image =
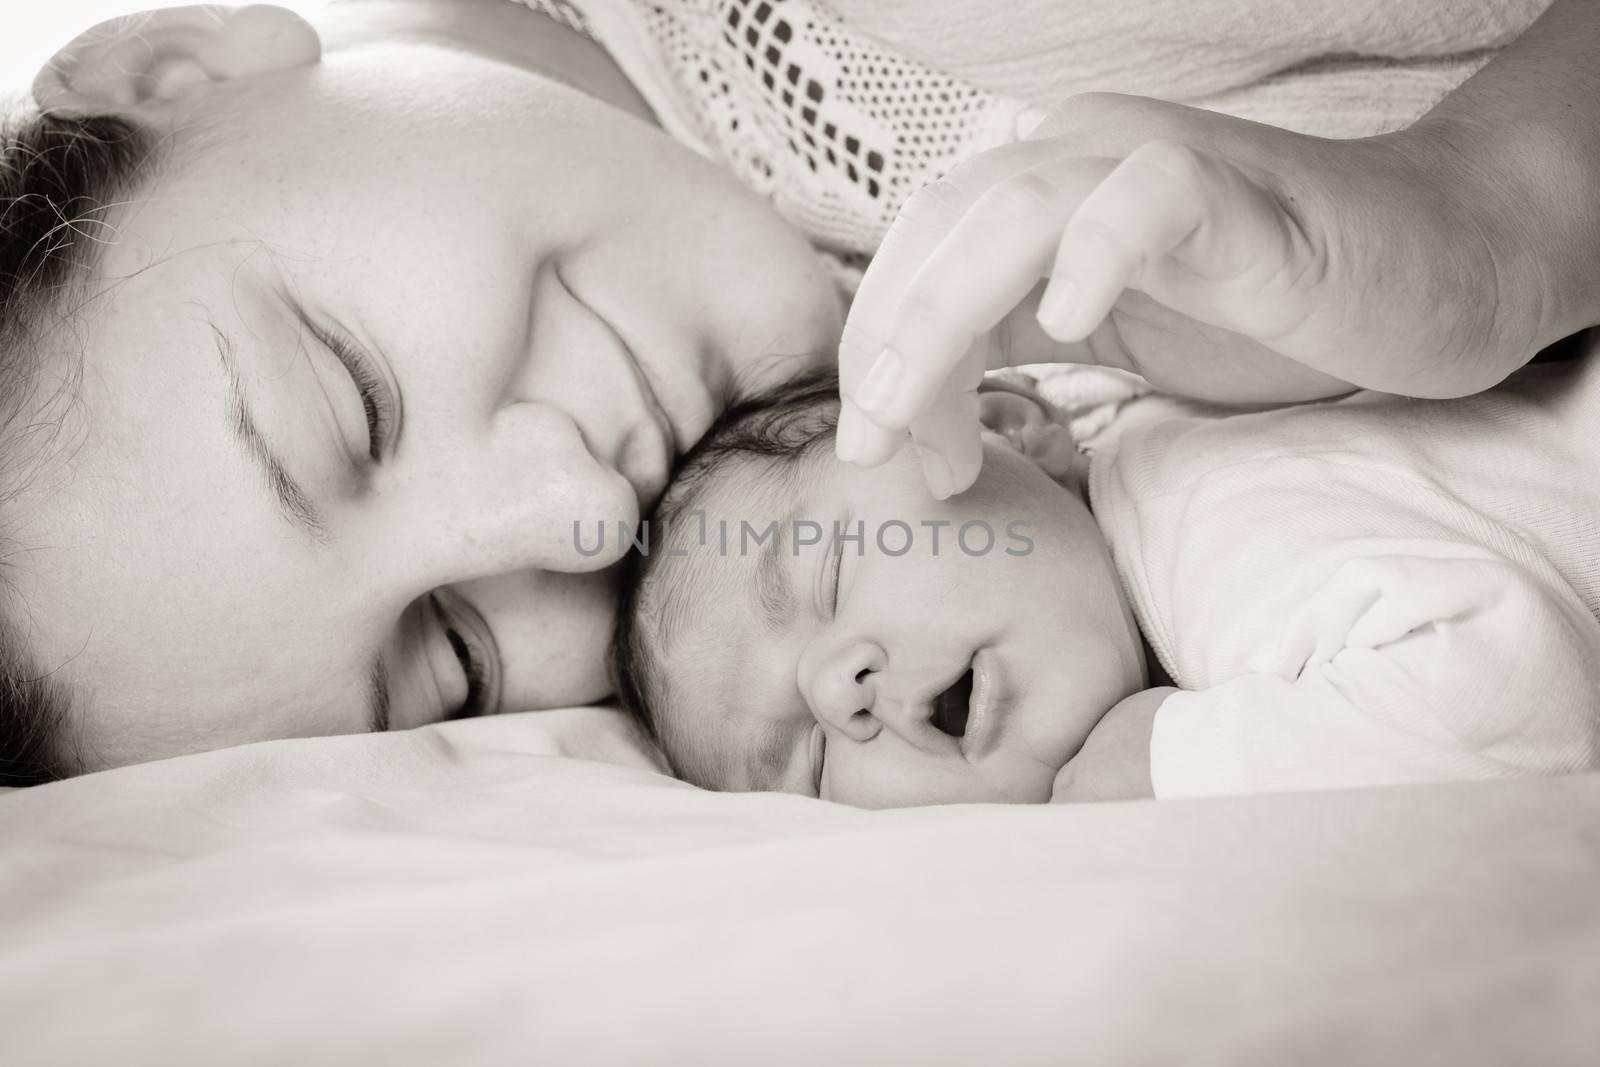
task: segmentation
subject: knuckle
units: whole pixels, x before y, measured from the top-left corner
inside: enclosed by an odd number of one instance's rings
[[[913,194],[901,207],[894,226],[896,230],[906,227],[921,229],[931,227],[944,228],[952,223],[960,211],[964,198],[960,188],[951,176],[945,176],[930,183]]]
[[[897,318],[901,324],[918,328],[921,333],[935,332],[946,337],[954,336],[964,343],[969,343],[975,333],[959,314],[961,304],[958,288],[946,272],[923,271],[903,295]]]
[[[1209,158],[1199,150],[1177,141],[1169,139],[1157,139],[1145,142],[1129,155],[1129,162],[1158,171],[1186,186],[1192,187],[1200,185],[1204,180]]]
[[[1052,211],[1057,192],[1050,182],[1038,174],[1030,171],[1015,175],[999,183],[984,194],[980,201],[984,211],[1010,221],[1032,221]]]

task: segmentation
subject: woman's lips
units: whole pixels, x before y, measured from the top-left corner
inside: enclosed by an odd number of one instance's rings
[[[639,496],[641,511],[647,511],[654,507],[666,487],[677,451],[674,430],[630,349],[626,356],[638,380],[645,417],[629,431],[618,465],[621,472],[634,486]]]
[[[655,362],[641,361],[641,368],[672,429],[675,455],[681,456],[696,444],[728,403],[730,371],[725,361],[708,348],[692,355],[666,348],[656,353],[663,357]]]
[[[687,452],[707,430],[720,412],[719,398],[725,391],[725,367],[708,351],[696,359],[667,357],[659,362],[676,372],[666,376],[657,375],[658,365],[639,357],[639,351],[624,330],[608,321],[607,325],[618,339],[636,378],[647,412],[665,447],[664,484],[678,458]],[[652,507],[659,493],[648,495],[643,507]]]
[[[607,318],[597,315],[616,340],[635,382],[643,416],[629,428],[617,460],[618,469],[634,487],[639,499],[641,511],[652,509],[668,483],[675,459],[681,449],[676,429],[663,406],[651,377],[626,336]]]
[[[653,508],[668,482],[678,449],[676,433],[660,402],[652,383],[628,338],[618,328],[614,320],[603,313],[572,285],[559,267],[554,270],[556,281],[572,299],[599,323],[615,342],[616,349],[634,382],[637,405],[628,404],[603,426],[579,427],[592,454],[599,461],[610,464],[633,488],[642,514]],[[620,436],[611,437],[606,431],[615,429],[615,423],[626,421]],[[610,448],[604,448],[600,442],[616,441]],[[619,381],[615,388],[620,392],[623,387]]]
[[[684,448],[674,424],[664,406],[651,375],[638,358],[631,346],[623,338],[623,344],[640,384],[641,391],[650,414],[668,450],[668,466],[677,455],[683,454]]]

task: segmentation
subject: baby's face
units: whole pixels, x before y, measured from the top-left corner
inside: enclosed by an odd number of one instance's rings
[[[1032,463],[990,437],[982,477],[970,491],[944,503],[929,495],[910,448],[875,470],[840,464],[826,444],[777,475],[740,460],[703,494],[704,539],[698,517],[681,520],[669,540],[689,554],[666,562],[656,577],[662,590],[650,620],[661,670],[655,714],[667,748],[688,778],[719,789],[793,791],[869,808],[978,801],[1041,802],[1049,798],[1054,777],[1108,708],[1145,684],[1142,645],[1096,523],[1081,499],[1048,478]],[[776,521],[781,543],[777,554],[755,537]],[[860,539],[833,538],[834,525]]]

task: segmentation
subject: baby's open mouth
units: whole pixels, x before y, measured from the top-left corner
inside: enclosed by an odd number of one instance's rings
[[[968,721],[974,677],[973,670],[969,667],[953,684],[935,697],[930,721],[935,728],[952,737],[964,737]]]

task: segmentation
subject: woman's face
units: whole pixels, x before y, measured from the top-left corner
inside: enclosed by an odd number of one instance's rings
[[[47,368],[70,388],[53,449],[10,509],[19,610],[41,665],[81,694],[74,726],[90,766],[113,765],[261,739],[407,727],[459,714],[472,700],[502,711],[585,702],[608,693],[601,663],[612,620],[615,537],[600,557],[576,551],[574,525],[635,520],[663,488],[673,456],[702,434],[734,380],[769,381],[833,351],[841,312],[815,256],[767,206],[717,169],[637,119],[518,67],[456,49],[417,43],[335,49],[318,62],[200,90],[170,111],[169,165],[110,217],[96,297]],[[469,680],[463,654],[484,676]]]

